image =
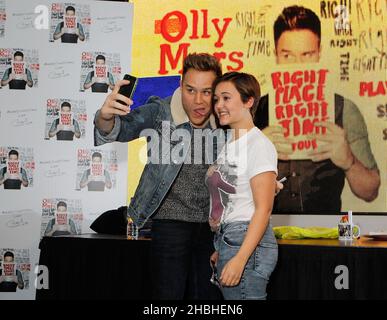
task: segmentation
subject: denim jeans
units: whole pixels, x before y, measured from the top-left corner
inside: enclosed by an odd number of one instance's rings
[[[267,298],[266,289],[270,276],[276,265],[278,257],[278,247],[271,225],[269,224],[259,244],[254,251],[247,262],[241,278],[240,282],[237,286],[229,287],[222,286],[221,289],[225,300],[248,300],[246,299],[263,300]],[[215,246],[219,253],[219,257],[217,265],[218,279],[224,267],[229,260],[237,254],[244,239],[249,225],[249,221],[244,222],[240,221],[222,225],[215,238]]]
[[[151,261],[152,265],[153,298],[165,300],[197,299],[214,300],[221,299],[221,293],[219,289],[210,283],[211,274],[210,257],[214,251],[213,242],[213,232],[211,231],[208,223],[198,223],[169,220],[163,220],[153,220],[152,225]]]

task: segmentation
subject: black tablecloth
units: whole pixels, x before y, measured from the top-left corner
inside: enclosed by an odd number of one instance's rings
[[[387,299],[387,248],[331,246],[291,245],[279,244],[279,260],[270,280],[268,288],[268,298],[273,299],[355,299]],[[335,273],[336,266],[345,266],[348,270],[348,289],[337,289],[335,285],[336,278],[343,275],[342,267]],[[340,277],[337,282],[344,284]]]
[[[47,266],[49,271],[49,290],[39,289],[36,293],[36,299],[150,299],[151,286],[150,277],[150,240],[130,241],[121,236],[106,236],[94,234],[89,235],[74,236],[44,237],[40,243],[41,254],[39,264]]]
[[[44,237],[40,244],[41,253],[40,258],[40,264],[49,267],[49,290],[37,290],[36,299],[149,299],[151,292],[150,267],[150,240],[129,241],[123,236],[82,235],[76,236]],[[268,299],[387,299],[387,248],[374,248],[307,245],[292,245],[280,244],[278,264],[270,279],[268,290]],[[348,268],[349,289],[338,290],[335,286],[335,280],[340,274],[335,274],[335,268],[341,264]]]

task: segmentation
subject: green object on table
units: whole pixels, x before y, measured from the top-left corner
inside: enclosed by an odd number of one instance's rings
[[[294,226],[279,226],[277,227],[273,227],[274,235],[275,233],[276,238],[281,239],[300,239],[309,238],[338,239],[338,228],[314,227],[303,227],[305,228]]]

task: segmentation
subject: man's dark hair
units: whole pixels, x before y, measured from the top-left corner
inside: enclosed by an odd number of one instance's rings
[[[67,6],[65,10],[67,14],[67,11],[73,11],[75,14],[75,8],[72,6]]]
[[[98,158],[102,159],[102,154],[99,152],[94,152],[92,155],[92,159],[96,157],[100,157]]]
[[[57,208],[61,207],[65,207],[67,210],[67,204],[63,201],[59,201],[57,204]]]
[[[61,105],[61,109],[64,107],[69,107],[71,110],[71,104],[68,102],[63,102]]]
[[[239,93],[241,97],[242,102],[245,103],[251,98],[253,98],[254,102],[251,108],[250,107],[250,112],[254,120],[254,117],[257,109],[260,97],[260,87],[259,83],[253,75],[241,72],[229,72],[218,78],[213,82],[212,92],[214,92],[217,85],[224,82],[231,82]],[[214,104],[214,97],[213,99],[213,106]]]
[[[279,15],[274,24],[274,35],[275,45],[277,48],[277,43],[279,39],[283,32],[301,29],[305,29],[309,30],[315,34],[318,37],[320,45],[321,35],[321,23],[319,17],[311,10],[307,8],[300,6],[292,6],[284,8],[281,14]]]
[[[14,58],[17,56],[19,56],[23,58],[24,60],[24,54],[20,51],[16,51],[14,54]]]
[[[4,258],[8,257],[12,257],[14,260],[14,254],[10,251],[6,251],[4,254]]]
[[[106,61],[106,58],[102,55],[99,54],[98,56],[97,54],[96,61],[98,60],[102,60]]]
[[[218,77],[222,75],[222,67],[219,61],[213,56],[209,54],[205,53],[193,53],[187,55],[183,62],[183,72],[182,74],[183,78],[189,69],[193,69],[199,71],[213,71],[216,75]]]
[[[10,150],[8,154],[8,158],[9,157],[12,155],[17,155],[15,156],[19,157],[19,155],[18,151],[14,150]]]

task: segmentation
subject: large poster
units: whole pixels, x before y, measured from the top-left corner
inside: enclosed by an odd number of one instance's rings
[[[387,137],[386,118],[386,75],[387,65],[385,20],[387,16],[387,8],[384,2],[377,0],[373,2],[344,0],[339,2],[306,0],[273,2],[268,0],[214,1],[168,1],[134,0],[135,7],[133,61],[133,72],[138,76],[155,77],[177,75],[181,73],[183,57],[192,52],[210,52],[222,62],[223,72],[240,71],[251,73],[259,80],[262,93],[259,111],[255,120],[256,124],[275,144],[279,155],[279,178],[288,177],[285,188],[276,199],[275,213],[312,213],[337,214],[341,211],[352,210],[356,212],[387,212],[386,173],[387,169],[386,146]]]
[[[0,0],[0,240],[0,259],[9,281],[0,292],[0,299],[33,299],[36,291],[34,283],[37,274],[35,268],[39,258],[38,244],[41,237],[92,232],[88,226],[103,212],[126,204],[127,144],[108,144],[94,150],[93,120],[96,110],[100,108],[115,82],[123,77],[123,71],[130,72],[133,4],[83,0],[66,1],[50,0]]]

